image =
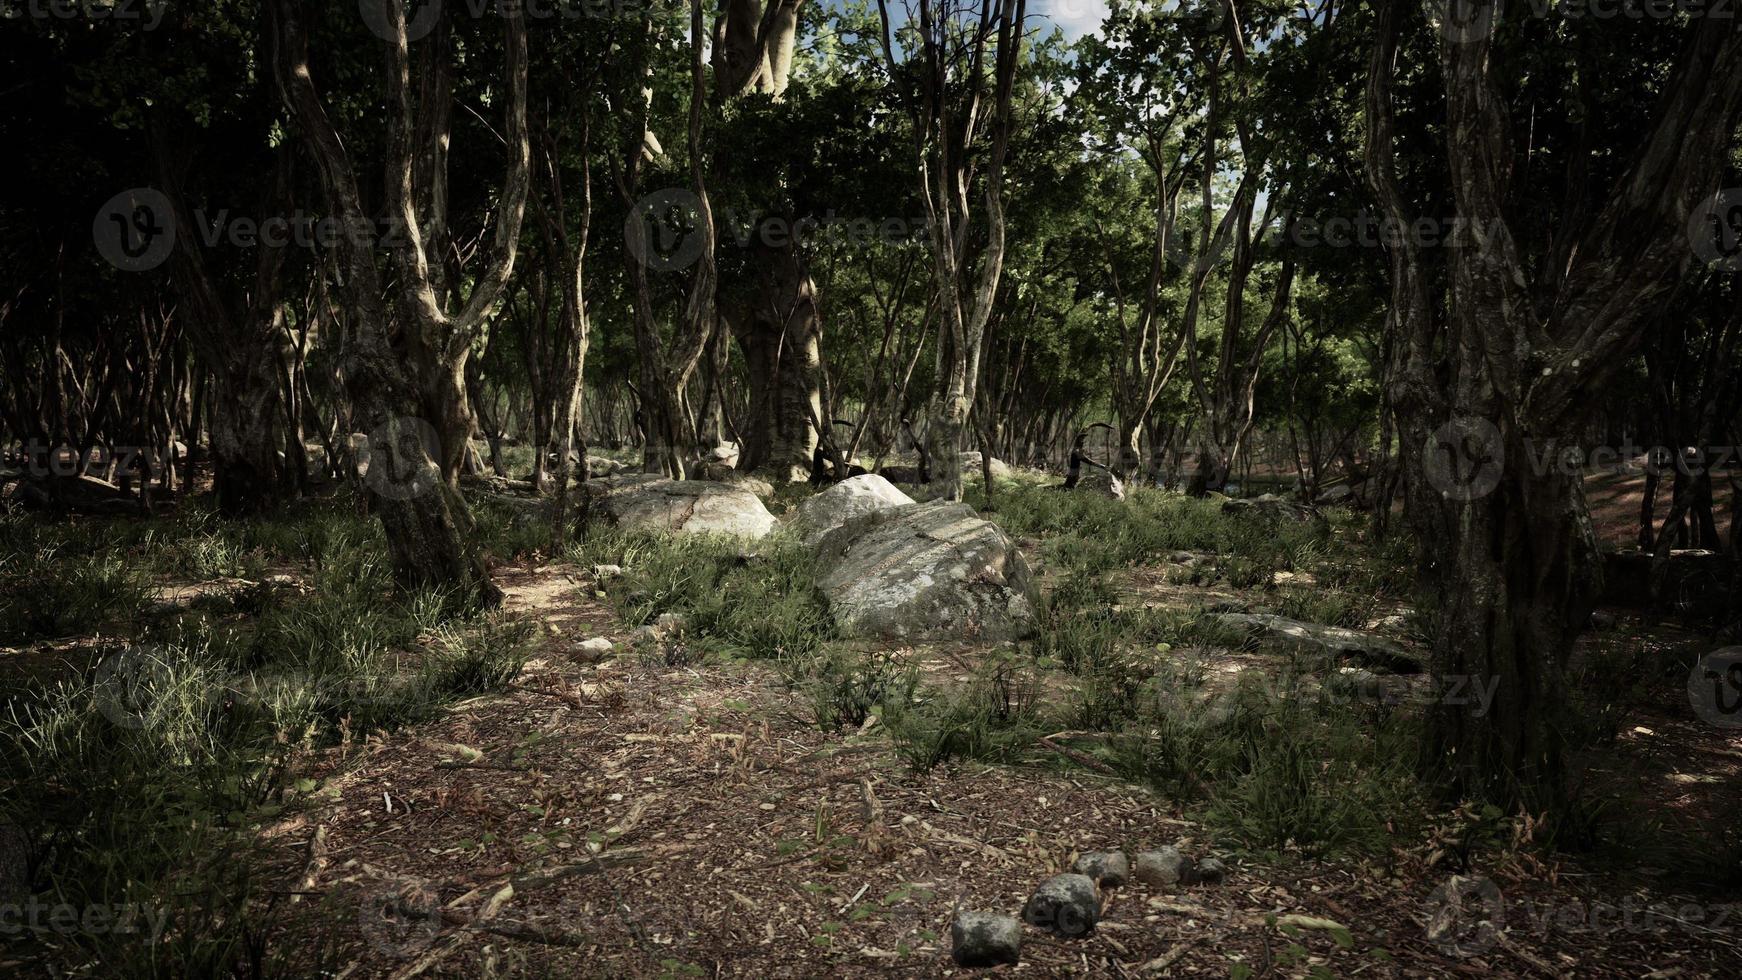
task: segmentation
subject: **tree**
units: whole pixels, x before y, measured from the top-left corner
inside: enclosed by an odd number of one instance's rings
[[[919,0],[919,21],[908,39],[917,45],[918,94],[912,105],[917,173],[928,224],[940,318],[937,352],[939,386],[927,434],[934,492],[953,501],[963,495],[959,452],[979,377],[982,341],[997,297],[1005,253],[1004,166],[1011,136],[1012,98],[1027,0],[982,0],[977,17],[951,0]],[[893,76],[904,74],[892,40],[887,0],[879,0],[884,57]],[[984,243],[972,250],[974,210],[969,199],[977,182],[982,195]],[[985,153],[984,175],[976,175],[979,151]]]
[[[1577,472],[1538,463],[1574,448],[1597,391],[1636,350],[1691,260],[1688,224],[1717,188],[1742,103],[1742,33],[1731,19],[1695,19],[1676,52],[1650,51],[1669,71],[1655,100],[1625,79],[1604,119],[1597,102],[1602,66],[1630,62],[1649,48],[1637,39],[1596,39],[1568,47],[1532,47],[1531,31],[1548,25],[1488,24],[1495,12],[1479,8],[1476,24],[1438,22],[1436,39],[1408,20],[1413,4],[1380,4],[1366,90],[1366,175],[1383,218],[1403,230],[1414,221],[1401,155],[1423,168],[1426,140],[1402,141],[1397,91],[1406,26],[1414,44],[1437,44],[1440,103],[1445,119],[1443,141],[1457,241],[1438,270],[1409,234],[1388,240],[1393,341],[1387,394],[1399,420],[1409,518],[1444,601],[1432,651],[1436,675],[1482,678],[1501,685],[1491,710],[1479,716],[1444,700],[1430,708],[1427,764],[1451,791],[1558,811],[1564,803],[1563,665],[1595,599],[1600,563]],[[1569,105],[1578,120],[1548,160],[1523,171],[1501,65],[1523,83],[1543,86],[1537,118],[1548,121],[1547,107]],[[1525,193],[1557,163],[1562,194]],[[1412,78],[1411,94],[1425,100],[1426,81]]]
[[[288,112],[320,175],[329,211],[344,229],[334,245],[338,279],[354,326],[344,374],[347,391],[370,437],[371,501],[383,523],[394,564],[402,580],[456,591],[474,601],[492,604],[501,598],[467,536],[470,519],[456,481],[473,424],[466,397],[465,364],[474,341],[512,274],[529,180],[530,150],[527,128],[527,44],[522,5],[508,0],[503,8],[508,164],[500,192],[499,224],[485,263],[466,292],[452,247],[448,215],[447,157],[451,133],[450,20],[444,12],[421,50],[418,95],[414,106],[410,53],[404,11],[398,2],[382,3],[382,21],[388,28],[385,61],[390,102],[386,192],[395,235],[384,244],[389,268],[377,265],[377,246],[351,157],[315,84],[302,5],[296,0],[272,0],[277,78]],[[388,294],[389,275],[398,277],[399,291]]]

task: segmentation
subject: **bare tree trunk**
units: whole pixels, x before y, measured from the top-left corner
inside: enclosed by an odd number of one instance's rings
[[[445,241],[446,94],[437,76],[445,70],[446,44],[425,42],[423,120],[414,126],[405,14],[399,3],[383,3],[383,12],[396,37],[387,46],[387,65],[394,110],[390,123],[390,192],[405,239],[390,250],[406,293],[391,313],[372,241],[351,155],[327,114],[308,61],[306,34],[296,0],[274,0],[270,8],[274,30],[275,72],[288,111],[320,175],[329,210],[345,230],[334,252],[354,330],[343,369],[344,382],[360,421],[369,429],[369,501],[383,524],[393,565],[402,582],[438,588],[469,604],[496,605],[502,597],[468,538],[470,518],[455,483],[472,422],[465,398],[464,365],[472,341],[512,273],[526,194],[530,154],[526,131],[527,45],[523,13],[517,0],[508,0],[505,10],[510,165],[504,183],[497,234],[486,266],[473,277],[471,293],[458,314],[443,309],[448,290],[439,252],[433,264],[424,243]]]

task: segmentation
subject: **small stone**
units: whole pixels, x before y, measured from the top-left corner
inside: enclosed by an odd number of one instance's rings
[[[1021,931],[1019,922],[1011,916],[995,913],[976,911],[962,911],[957,913],[951,925],[952,957],[960,967],[986,967],[1019,962]]]
[[[613,648],[612,640],[602,637],[594,637],[581,642],[577,648],[584,653],[597,654],[609,653]]]
[[[654,624],[655,628],[662,633],[669,634],[680,632],[684,628],[685,622],[684,617],[679,614],[667,612],[657,617]]]
[[[1194,868],[1193,860],[1169,845],[1156,851],[1138,853],[1135,862],[1135,877],[1143,883],[1158,887],[1174,887],[1191,882]]]
[[[1602,610],[1592,611],[1590,622],[1590,629],[1600,631],[1614,630],[1618,622],[1614,614]]]
[[[1023,910],[1023,921],[1066,938],[1080,938],[1093,932],[1097,923],[1100,907],[1094,880],[1084,874],[1061,874],[1045,880],[1031,896]]]
[[[1073,871],[1089,877],[1103,888],[1120,887],[1126,884],[1129,878],[1130,871],[1128,858],[1121,850],[1110,852],[1086,852],[1079,856],[1073,866]]]
[[[1225,879],[1227,871],[1225,864],[1219,859],[1212,857],[1207,857],[1197,863],[1195,873],[1197,882],[1216,884],[1220,883]]]

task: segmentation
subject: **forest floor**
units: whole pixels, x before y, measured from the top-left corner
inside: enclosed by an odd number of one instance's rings
[[[543,567],[504,574],[510,603],[557,625],[557,637],[511,692],[460,705],[451,717],[338,759],[324,777],[330,799],[273,831],[287,883],[309,872],[311,827],[326,828],[317,872],[303,883],[353,894],[361,976],[395,976],[429,959],[434,976],[916,976],[964,974],[950,962],[949,924],[954,908],[1018,911],[1036,884],[1086,851],[1175,845],[1189,854],[1229,853],[1177,803],[1117,778],[1069,765],[966,765],[914,776],[876,730],[826,735],[776,673],[756,665],[672,668],[636,655],[594,660],[572,641],[594,635],[629,641],[609,607],[584,596],[589,579],[579,568]],[[1742,908],[1648,884],[1648,878],[1515,851],[1486,872],[1503,888],[1509,929],[1491,949],[1460,958],[1423,938],[1431,891],[1447,874],[1428,862],[1433,847],[1400,838],[1391,853],[1347,861],[1235,857],[1228,880],[1162,892],[1137,883],[1107,891],[1103,923],[1089,939],[1058,939],[1027,930],[1019,973],[1028,975],[1385,976],[1733,976],[1742,970]],[[1617,767],[1659,782],[1646,793],[1708,821],[1736,811],[1742,745],[1663,716],[1623,737]],[[967,651],[913,651],[947,676]],[[516,891],[489,919],[480,917],[508,883]],[[474,762],[456,764],[457,744],[482,753]]]
[[[1131,763],[1127,730],[1076,707],[1112,688],[1044,656],[1005,699],[1029,724],[985,722],[996,749],[953,751],[917,765],[912,721],[893,731],[881,713],[825,725],[816,679],[768,657],[726,656],[709,636],[646,637],[660,581],[597,580],[579,549],[557,560],[522,555],[498,564],[507,618],[532,627],[525,660],[511,680],[390,725],[343,719],[339,736],[304,743],[286,759],[270,804],[245,821],[265,924],[239,945],[322,976],[728,976],[761,977],[965,975],[951,962],[949,924],[957,908],[1018,913],[1035,886],[1088,850],[1176,848],[1230,865],[1224,881],[1160,889],[1136,882],[1105,892],[1101,926],[1088,938],[1063,939],[1025,928],[1021,964],[992,971],[1034,976],[1591,976],[1718,977],[1742,975],[1742,896],[1734,815],[1742,808],[1742,735],[1699,723],[1687,709],[1685,657],[1705,636],[1625,611],[1584,640],[1572,676],[1597,694],[1578,766],[1591,837],[1582,847],[1555,846],[1529,818],[1467,808],[1441,814],[1397,787],[1371,746],[1357,778],[1314,742],[1295,778],[1319,785],[1275,790],[1268,744],[1235,749],[1250,780],[1222,789],[1218,745],[1195,746],[1204,769],[1166,777]],[[1127,563],[1093,550],[1093,528],[1044,529],[1019,495],[1009,521],[1055,606],[1049,657],[1069,656],[1064,633],[1139,614],[1150,639],[1176,627],[1193,641],[1154,644],[1159,657],[1192,661],[1211,689],[1251,677],[1288,677],[1299,659],[1261,644],[1226,642],[1194,625],[1211,609],[1270,609],[1419,644],[1422,628],[1402,601],[1368,579],[1322,580],[1300,558],[1287,570],[1218,563],[1210,574],[1158,555]],[[307,598],[333,586],[322,561],[233,559],[192,574],[186,562],[157,565],[155,601],[231,619],[275,615],[260,590]],[[1013,651],[985,644],[951,643],[874,652],[915,670],[921,692],[978,691]],[[1460,950],[1427,940],[1434,890],[1455,873],[1484,876],[1498,886],[1497,933],[1478,933]],[[94,662],[113,623],[6,648],[7,687]],[[0,971],[40,965],[41,948],[0,945]],[[1093,586],[1112,590],[1068,621],[1060,596]],[[1371,832],[1344,840],[1323,836],[1327,824],[1353,820],[1352,799]],[[1284,743],[1299,733],[1272,719],[1257,731]],[[766,593],[725,596],[755,609]],[[1290,791],[1286,815],[1266,809]]]

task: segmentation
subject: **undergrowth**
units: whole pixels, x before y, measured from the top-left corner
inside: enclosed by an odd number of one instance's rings
[[[453,700],[500,688],[518,674],[534,642],[531,623],[499,615],[455,616],[447,597],[432,593],[402,594],[391,583],[377,527],[336,506],[269,521],[219,521],[191,509],[176,518],[109,527],[114,550],[106,559],[127,571],[121,578],[93,576],[71,538],[105,534],[100,525],[45,527],[11,519],[7,530],[24,529],[22,546],[7,538],[8,589],[20,574],[34,584],[25,608],[98,593],[135,611],[144,604],[147,569],[173,567],[191,576],[229,575],[290,562],[306,579],[306,589],[259,584],[181,610],[136,618],[113,605],[89,613],[84,624],[107,623],[125,638],[101,646],[89,667],[12,692],[0,709],[0,831],[24,857],[22,889],[40,903],[128,918],[131,927],[81,928],[23,937],[36,954],[102,976],[303,976],[319,970],[328,951],[319,943],[277,941],[278,901],[255,876],[255,831],[314,785],[294,777],[299,754],[433,716]],[[7,629],[21,623],[8,592]]]

